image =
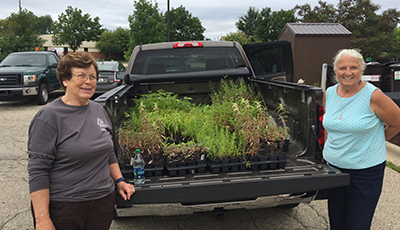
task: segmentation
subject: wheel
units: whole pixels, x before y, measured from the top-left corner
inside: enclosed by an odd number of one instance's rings
[[[48,88],[46,84],[41,83],[39,86],[38,95],[36,97],[36,101],[38,105],[43,105],[47,104],[49,96],[49,92]]]

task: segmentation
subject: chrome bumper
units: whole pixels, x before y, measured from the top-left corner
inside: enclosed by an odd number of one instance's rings
[[[25,88],[0,88],[0,92],[3,91],[18,91],[23,93],[20,95],[26,96],[37,95],[38,93],[38,88],[36,87],[25,87],[27,88],[23,87]],[[12,95],[11,93],[10,96]]]

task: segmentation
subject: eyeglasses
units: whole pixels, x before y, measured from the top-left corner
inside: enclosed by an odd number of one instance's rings
[[[97,81],[97,76],[90,75],[89,77],[89,75],[79,74],[75,75],[77,74],[71,74],[74,76],[78,77],[80,80],[85,81],[89,78],[91,81]]]

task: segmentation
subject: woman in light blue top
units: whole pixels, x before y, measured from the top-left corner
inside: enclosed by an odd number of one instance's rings
[[[400,130],[400,108],[380,90],[371,84],[361,81],[361,77],[365,68],[365,63],[362,56],[358,51],[350,49],[340,50],[334,59],[334,70],[339,83],[327,89],[324,96],[324,106],[325,112],[323,120],[323,125],[326,131],[326,142],[323,152],[323,156],[326,163],[335,167],[350,175],[350,185],[343,187],[328,190],[328,208],[331,229],[350,230],[363,229],[370,229],[372,220],[379,197],[381,193],[386,157],[385,141],[396,135]]]

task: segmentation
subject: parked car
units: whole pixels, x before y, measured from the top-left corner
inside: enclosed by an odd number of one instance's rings
[[[121,85],[124,77],[126,68],[124,66],[121,62],[115,61],[98,61],[97,63],[99,70],[99,77],[95,93],[103,93],[120,85]]]
[[[59,89],[61,86],[56,75],[56,71],[59,61],[59,57],[53,52],[48,52],[43,51],[39,52],[17,52],[9,54],[0,64],[0,101],[6,101],[23,99],[28,98],[36,99],[37,104],[42,105],[47,104],[49,96],[48,95],[51,91]]]

